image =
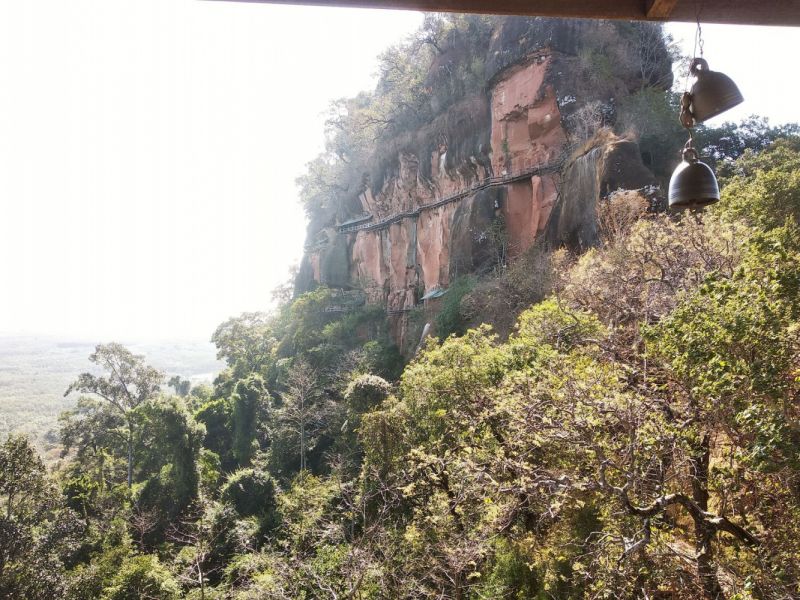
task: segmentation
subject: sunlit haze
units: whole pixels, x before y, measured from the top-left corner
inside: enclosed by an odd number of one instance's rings
[[[301,257],[305,226],[294,180],[322,148],[324,112],[330,100],[372,88],[377,54],[412,31],[421,21],[421,13],[310,8],[186,0],[139,0],[124,2],[39,0],[0,3],[0,332],[78,335],[104,341],[120,337],[208,339],[216,326],[231,315],[270,308],[270,290],[287,278],[288,268]],[[705,54],[712,69],[725,71],[739,83],[747,103],[724,118],[737,120],[749,114],[766,115],[775,123],[799,120],[796,108],[800,87],[790,68],[800,53],[800,30],[752,28],[704,26]],[[669,26],[692,50],[694,32],[692,26]]]

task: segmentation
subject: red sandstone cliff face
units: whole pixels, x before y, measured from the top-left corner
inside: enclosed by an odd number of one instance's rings
[[[552,85],[543,83],[551,61],[551,56],[539,55],[527,65],[510,69],[505,78],[498,82],[492,92],[492,124],[491,141],[494,151],[492,160],[495,172],[513,174],[533,167],[553,164],[557,159],[566,140],[555,91]],[[526,249],[544,228],[557,195],[558,175],[552,174],[512,183],[507,188],[507,199],[502,209],[509,235],[509,246],[512,256]]]
[[[594,205],[602,195],[621,187],[653,185],[655,179],[643,166],[634,144],[626,143],[612,151],[590,152],[562,172],[569,114],[589,98],[581,98],[582,83],[572,71],[577,37],[593,26],[582,22],[549,24],[536,21],[509,21],[495,35],[486,70],[491,89],[465,97],[418,131],[406,133],[375,151],[374,160],[356,202],[374,223],[407,212],[380,229],[338,232],[329,228],[329,245],[309,252],[308,263],[317,282],[336,287],[359,287],[366,292],[369,303],[381,303],[391,312],[418,306],[421,296],[438,288],[445,289],[457,275],[478,270],[486,263],[486,232],[495,216],[503,215],[509,239],[509,255],[513,258],[543,235],[552,246],[565,245],[581,249],[593,243]],[[399,344],[406,334],[406,315],[389,316],[395,339]],[[613,111],[613,90],[595,90],[591,99],[606,98]],[[546,41],[533,44],[531,52],[531,31]],[[453,200],[431,208],[421,208],[449,198]],[[560,198],[566,188],[571,198]]]
[[[448,142],[443,139],[438,150],[420,158],[407,153],[398,155],[399,169],[397,174],[387,179],[376,195],[369,188],[360,195],[363,209],[378,219],[425,205],[458,192],[493,175],[514,174],[551,163],[557,159],[565,140],[555,92],[552,86],[543,84],[549,64],[548,56],[535,58],[528,64],[510,71],[493,89],[491,95],[491,167],[475,164],[472,177],[465,177],[462,170],[446,169]],[[351,238],[351,279],[366,288],[371,301],[385,301],[391,310],[414,306],[420,295],[449,285],[452,253],[449,245],[454,212],[467,197],[402,220],[378,231],[344,234]],[[527,179],[504,186],[504,197],[497,207],[505,218],[510,236],[510,247],[516,251],[525,250],[544,228],[557,194],[557,174],[551,174]],[[430,160],[431,178],[426,180],[420,174],[420,160]]]

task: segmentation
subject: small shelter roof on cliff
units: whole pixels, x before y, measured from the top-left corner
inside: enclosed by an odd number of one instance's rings
[[[427,300],[440,297],[444,295],[447,291],[446,289],[444,290],[437,288],[422,296],[421,300]]]
[[[623,20],[672,21],[693,22],[697,20],[698,5],[702,7],[702,23],[800,26],[800,0],[768,0],[761,2],[750,0],[639,0],[500,0],[390,0],[227,0],[242,2],[371,8],[388,9],[402,9],[422,11],[497,14]]]

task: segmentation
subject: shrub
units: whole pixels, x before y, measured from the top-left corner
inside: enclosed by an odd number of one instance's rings
[[[112,586],[106,590],[101,600],[138,600],[145,598],[156,600],[173,600],[180,597],[180,587],[166,567],[160,563],[157,557],[152,555],[131,557],[124,562],[121,569],[114,578]]]
[[[451,335],[463,335],[466,331],[469,322],[461,312],[461,300],[474,288],[475,282],[472,276],[462,276],[455,280],[448,289],[443,299],[441,308],[435,319],[437,333],[439,338],[443,340]]]
[[[237,471],[230,475],[222,488],[220,498],[223,503],[231,505],[236,511],[240,517],[260,517],[268,515],[275,507],[275,485],[272,479],[267,473],[251,468],[246,468]]]
[[[366,412],[378,405],[390,395],[392,389],[390,384],[382,378],[374,375],[362,375],[355,378],[348,386],[345,396],[350,408],[360,413]]]

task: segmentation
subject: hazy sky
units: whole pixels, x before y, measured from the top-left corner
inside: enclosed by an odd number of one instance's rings
[[[293,180],[322,148],[322,113],[330,100],[373,87],[376,54],[414,29],[422,19],[420,13],[307,8],[185,0],[86,1],[82,0],[0,0],[0,332],[69,334],[100,341],[126,337],[208,339],[218,323],[241,312],[270,308],[270,289],[286,279],[288,266],[300,258],[305,226]],[[777,123],[797,120],[800,87],[789,66],[800,57],[800,29],[748,29],[705,26],[706,54],[712,69],[725,71],[739,83],[747,102],[728,119],[759,112]],[[693,45],[692,26],[674,26],[675,34]]]

